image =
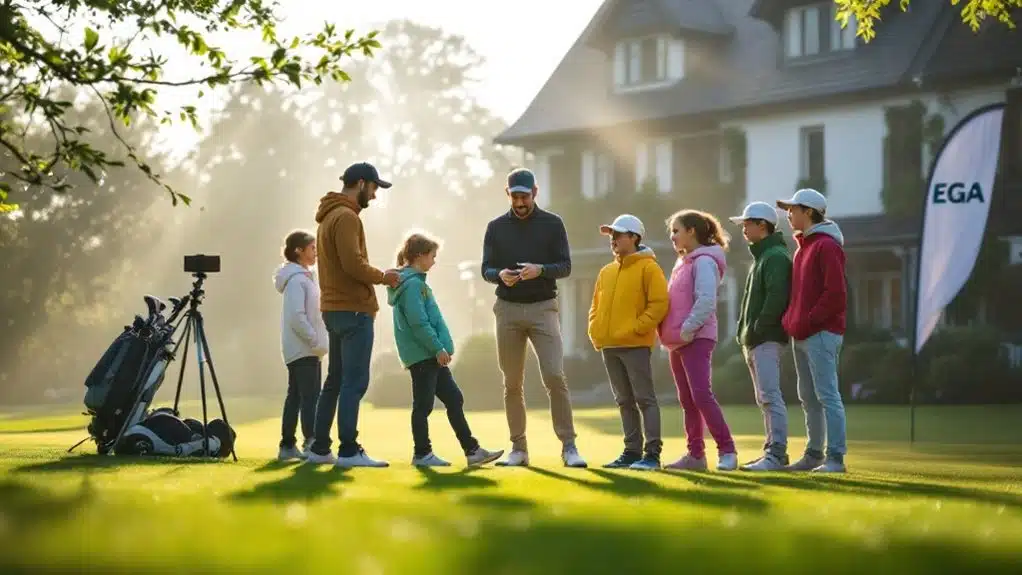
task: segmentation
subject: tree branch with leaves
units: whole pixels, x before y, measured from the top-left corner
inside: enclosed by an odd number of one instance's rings
[[[1016,28],[1013,13],[1022,8],[1022,0],[949,0],[952,6],[961,5],[961,20],[974,32],[978,32],[981,25],[988,19],[996,20],[1012,29]],[[849,18],[854,16],[857,26],[857,35],[867,43],[875,37],[874,22],[881,19],[881,11],[888,8],[892,0],[834,0],[837,6],[836,17],[843,27],[847,25]],[[899,7],[903,12],[909,10],[910,0],[898,0]],[[932,3],[938,0],[924,0]]]
[[[39,185],[60,193],[73,189],[66,175],[68,169],[83,173],[98,184],[108,168],[125,165],[124,157],[170,194],[173,206],[191,199],[163,181],[137,148],[120,135],[119,126],[130,127],[133,118],[150,117],[165,125],[184,121],[199,129],[195,104],[185,104],[172,111],[157,109],[160,88],[197,87],[199,99],[204,91],[244,83],[283,83],[300,89],[304,83],[350,82],[341,62],[355,55],[370,57],[380,45],[375,31],[356,37],[354,29],[342,31],[334,24],[326,22],[318,33],[284,40],[277,37],[279,3],[269,0],[0,0],[0,155],[4,156],[6,182],[0,185],[0,212],[16,209],[17,192]],[[89,128],[68,119],[75,102],[67,96],[67,87],[75,88],[74,95],[102,102],[120,150],[106,149],[88,143]],[[240,60],[208,42],[209,35],[243,31],[259,33],[263,54]],[[184,51],[185,62],[173,61],[193,73],[183,78],[168,78],[165,72],[171,60],[150,44],[168,40]],[[31,132],[48,131],[54,146],[36,150]],[[125,32],[117,35],[108,32],[115,28]]]

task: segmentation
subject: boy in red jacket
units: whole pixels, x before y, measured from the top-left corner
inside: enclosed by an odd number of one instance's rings
[[[794,471],[845,472],[844,457],[846,453],[846,418],[838,380],[838,361],[846,325],[847,294],[842,232],[833,221],[825,219],[826,198],[815,189],[799,189],[790,200],[777,200],[777,206],[786,211],[798,246],[794,256],[789,304],[782,320],[783,327],[793,340],[793,352],[798,382],[798,394],[805,416],[807,435],[807,447],[803,457],[786,468]]]

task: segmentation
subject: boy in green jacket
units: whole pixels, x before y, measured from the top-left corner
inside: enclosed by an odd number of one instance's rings
[[[434,264],[439,245],[436,241],[421,234],[412,234],[405,241],[397,256],[399,271],[399,281],[396,287],[388,287],[388,302],[393,308],[393,328],[399,357],[402,363],[411,372],[413,399],[411,422],[414,444],[413,465],[424,467],[451,465],[433,453],[428,431],[428,417],[433,409],[435,397],[445,404],[447,417],[466,456],[468,466],[479,466],[496,460],[503,454],[503,450],[492,452],[482,448],[472,434],[465,417],[463,396],[453,377],[449,367],[454,350],[453,340],[432,292],[426,281],[426,274]]]
[[[733,223],[741,226],[754,260],[746,280],[739,317],[737,338],[750,371],[758,404],[763,414],[766,437],[763,457],[740,467],[746,471],[782,471],[788,463],[787,448],[788,429],[786,407],[780,388],[780,357],[782,346],[789,344],[789,338],[782,326],[782,318],[788,305],[792,271],[792,262],[781,232],[776,230],[777,213],[774,207],[764,202],[753,202],[748,205],[740,216],[730,218]]]

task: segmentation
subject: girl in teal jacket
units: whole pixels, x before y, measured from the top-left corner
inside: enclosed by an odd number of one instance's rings
[[[413,466],[446,466],[451,465],[433,453],[428,431],[428,420],[436,397],[444,403],[448,419],[466,456],[469,466],[479,466],[496,460],[503,454],[503,450],[494,452],[482,448],[472,434],[465,417],[463,395],[456,383],[449,367],[454,350],[453,339],[426,279],[427,272],[433,267],[439,247],[437,242],[422,234],[412,234],[405,241],[397,255],[400,281],[396,287],[388,287],[388,302],[393,308],[393,328],[400,361],[411,372],[413,399],[411,422],[414,444]]]

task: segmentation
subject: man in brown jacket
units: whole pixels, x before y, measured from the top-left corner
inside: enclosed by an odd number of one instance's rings
[[[356,440],[360,401],[367,390],[370,378],[370,362],[374,340],[374,319],[379,308],[374,285],[396,286],[399,278],[396,270],[381,271],[369,264],[363,226],[359,214],[374,198],[378,188],[391,188],[391,183],[381,179],[374,165],[362,162],[351,165],[342,175],[344,186],[341,192],[330,192],[321,198],[317,214],[317,264],[321,293],[321,309],[329,336],[328,368],[326,380],[319,396],[315,427],[315,439],[307,456],[310,463],[333,463],[338,467],[388,467],[388,462],[371,459]],[[331,453],[330,429],[336,411],[339,443],[336,460]]]

